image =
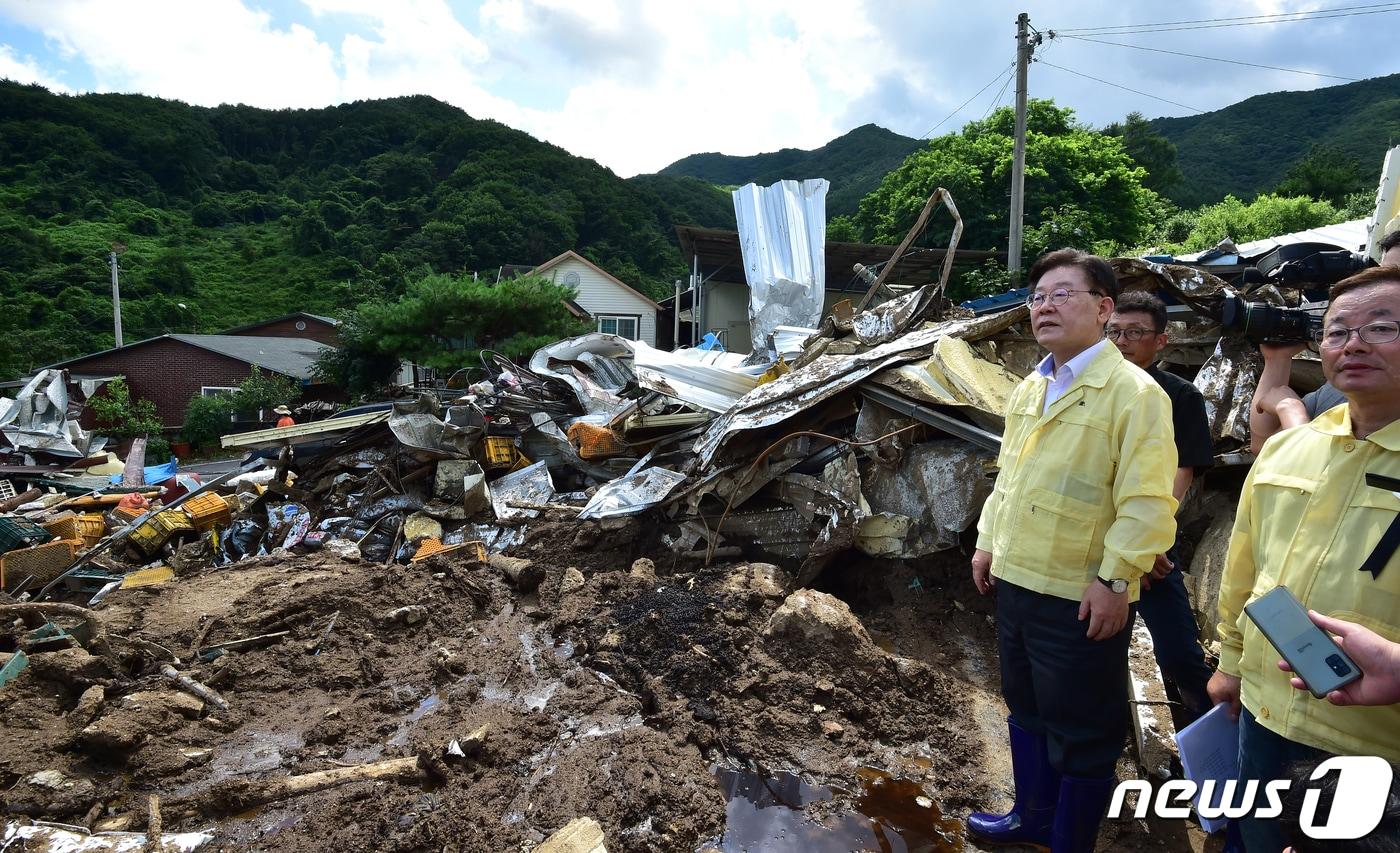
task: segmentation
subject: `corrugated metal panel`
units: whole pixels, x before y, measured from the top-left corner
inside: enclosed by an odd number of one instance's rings
[[[783,180],[764,188],[751,183],[732,192],[749,295],[750,344],[757,353],[766,351],[767,337],[777,325],[815,327],[820,323],[825,295],[826,196],[830,183],[820,178],[801,181]]]
[[[1238,246],[1239,254],[1247,258],[1266,253],[1281,245],[1315,242],[1335,245],[1339,248],[1358,252],[1367,240],[1367,219],[1359,219],[1259,240],[1251,241]]]

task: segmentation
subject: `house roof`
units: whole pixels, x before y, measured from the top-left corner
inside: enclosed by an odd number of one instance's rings
[[[341,321],[329,316],[312,314],[307,312],[293,312],[288,314],[264,320],[225,330],[220,334],[231,335],[270,324],[298,318],[308,318],[336,328],[341,325]]]
[[[553,258],[534,268],[535,274],[541,274],[567,260],[577,260],[601,275],[614,284],[643,300],[656,310],[660,310],[660,305],[652,299],[636,290],[592,262],[572,250],[566,250],[565,252]]]
[[[333,348],[317,341],[300,338],[224,335],[168,334],[144,340],[123,346],[66,360],[47,367],[58,368],[88,360],[96,356],[147,345],[159,340],[170,339],[297,379],[311,379],[311,367],[319,354]]]
[[[706,279],[747,284],[739,232],[731,230],[679,225],[675,227],[683,259],[689,264],[692,258],[698,259],[701,275]],[[897,246],[827,241],[825,249],[826,290],[864,293],[870,286],[852,270],[855,263],[876,267],[892,257]],[[909,249],[885,283],[892,285],[921,286],[938,279],[946,249]],[[991,259],[1006,260],[1006,252],[957,249],[954,254],[955,263],[980,263]]]

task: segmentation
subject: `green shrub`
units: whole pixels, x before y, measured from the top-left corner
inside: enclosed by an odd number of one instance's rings
[[[195,447],[203,447],[216,444],[221,436],[231,431],[232,427],[231,417],[235,411],[233,396],[197,396],[192,398],[186,408],[184,424],[181,435]]]

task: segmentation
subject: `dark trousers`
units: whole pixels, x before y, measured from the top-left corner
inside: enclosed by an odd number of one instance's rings
[[[1156,659],[1169,692],[1174,689],[1185,710],[1185,722],[1193,721],[1212,707],[1206,688],[1213,671],[1207,663],[1199,639],[1199,631],[1179,567],[1162,579],[1152,581],[1150,588],[1142,590],[1138,610],[1151,634]],[[1175,555],[1169,552],[1168,556],[1171,560]]]
[[[1242,708],[1239,723],[1239,778],[1241,785],[1251,779],[1259,780],[1255,803],[1257,807],[1265,804],[1263,790],[1266,783],[1273,780],[1290,778],[1294,763],[1314,764],[1328,757],[1329,753],[1287,739],[1260,725],[1247,709]],[[1281,851],[1291,843],[1278,819],[1259,819],[1247,816],[1238,820],[1239,831],[1247,853]]]
[[[1039,593],[999,579],[996,588],[998,641],[1003,695],[1013,720],[1031,732],[1046,735],[1051,765],[1061,774],[1089,778],[1113,777],[1130,727],[1128,653],[1133,615],[1131,608],[1126,628],[1105,641],[1087,639],[1088,620],[1078,621],[1079,602]]]

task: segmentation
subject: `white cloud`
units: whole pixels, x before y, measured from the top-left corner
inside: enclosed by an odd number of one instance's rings
[[[710,0],[698,3],[640,0],[485,0],[473,17],[458,17],[446,0],[301,0],[310,24],[277,24],[251,0],[42,0],[0,0],[0,16],[45,35],[51,55],[89,66],[98,91],[133,91],[200,104],[239,102],[265,107],[316,107],[362,99],[427,93],[479,118],[493,118],[598,161],[624,175],[653,170],[700,150],[744,154],[820,144],[870,120],[910,135],[923,133],[1012,60],[1014,9],[994,3],[972,4],[902,0]],[[1386,73],[1386,24],[1400,16],[1378,16],[1116,39],[1357,77]],[[1183,103],[1215,109],[1261,91],[1328,84],[1302,77],[1057,39],[1039,50],[1051,62]],[[1157,3],[1098,0],[1026,0],[1034,24],[1041,29],[1218,17],[1218,7],[1206,0],[1183,0],[1166,12]],[[1032,92],[1077,108],[1082,119],[1102,124],[1137,108],[1148,115],[1181,114],[1178,108],[1039,65],[1032,69]],[[44,62],[0,46],[0,72],[62,88]],[[996,95],[996,86],[940,129],[943,133],[981,115]],[[1319,7],[1277,0],[1249,0],[1239,15]]]
[[[0,43],[0,79],[7,79],[26,84],[36,83],[54,92],[63,93],[72,93],[70,87],[41,69],[32,57],[19,57],[11,46]]]

